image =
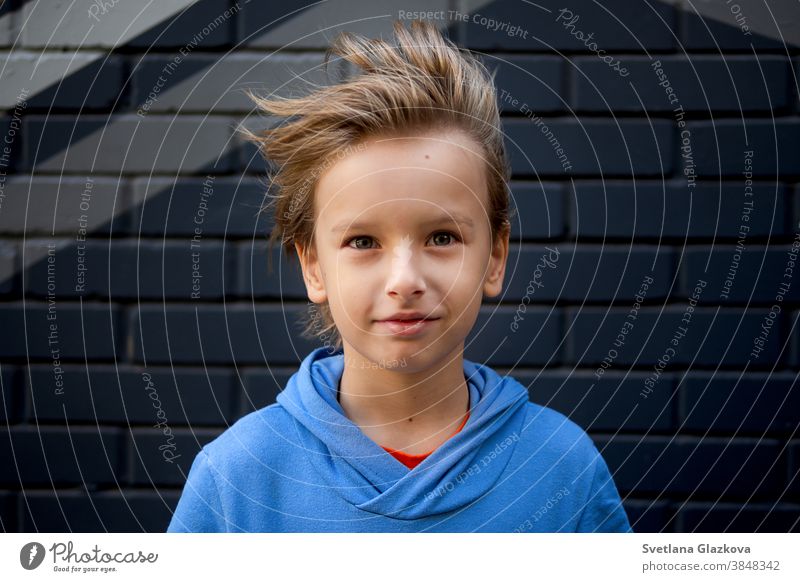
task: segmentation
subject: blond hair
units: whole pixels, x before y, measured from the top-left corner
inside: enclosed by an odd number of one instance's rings
[[[314,193],[319,176],[337,155],[352,149],[370,136],[442,129],[460,129],[481,146],[485,161],[489,203],[489,219],[493,240],[510,229],[508,183],[510,172],[497,105],[494,77],[477,57],[460,49],[427,21],[411,21],[410,31],[398,20],[393,25],[396,47],[380,39],[370,39],[343,32],[333,40],[325,55],[325,69],[332,54],[360,68],[361,73],[340,83],[318,89],[307,95],[295,98],[261,97],[246,91],[259,111],[268,115],[292,118],[288,122],[257,134],[241,128],[246,140],[255,143],[268,164],[273,163],[277,170],[268,174],[278,191],[261,210],[274,209],[274,227],[269,238],[269,257],[276,241],[280,240],[288,258],[295,253],[295,242],[303,249],[313,249],[314,217]],[[311,305],[301,334],[308,338],[316,337],[338,349],[342,343],[328,305]]]

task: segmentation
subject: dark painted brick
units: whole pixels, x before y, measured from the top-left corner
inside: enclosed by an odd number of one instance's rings
[[[134,221],[134,230],[144,236],[184,236],[191,237],[196,234],[195,229],[200,229],[200,237],[227,236],[266,237],[273,226],[268,212],[259,213],[261,206],[266,203],[265,196],[266,190],[259,181],[254,179],[212,177],[212,181],[207,178],[198,179],[184,178],[178,181],[160,178],[135,180],[133,186],[134,205],[137,214]],[[205,181],[207,185],[205,196],[203,186]]]
[[[237,284],[237,295],[244,297],[267,297],[277,299],[306,299],[307,295],[300,266],[296,257],[289,259],[284,255],[278,243],[273,247],[271,254],[271,270],[269,266],[267,244],[264,240],[252,241],[239,243],[236,250],[238,271]]]
[[[188,305],[172,304],[173,305],[142,306],[131,314],[134,336],[133,346],[136,362],[145,359],[150,363],[202,363],[209,364],[252,363],[257,364],[270,363],[296,365],[315,347],[322,346],[319,342],[304,339],[300,335],[299,318],[306,305],[267,305],[254,307],[250,304],[230,304],[226,306],[205,304]]]
[[[687,188],[685,183],[632,182],[577,182],[571,199],[570,218],[570,233],[579,238],[673,238],[682,240],[694,238],[712,238],[716,240],[736,240],[739,236],[741,223],[749,227],[747,238],[784,236],[789,232],[787,221],[789,210],[788,189],[782,185],[756,183],[753,188],[753,205],[747,222],[742,221],[744,196],[742,184],[730,182],[715,185],[698,183],[693,189]]]
[[[237,10],[229,0],[205,0],[194,4],[155,25],[129,41],[127,46],[148,50],[172,47],[185,47],[187,51],[199,48],[220,48],[230,45],[234,37],[234,21]]]
[[[772,119],[744,119],[744,128],[741,120],[719,120],[712,122],[702,121],[687,123],[687,127],[691,132],[691,142],[697,174],[701,176],[740,176],[745,170],[744,151],[753,150],[752,167],[753,176],[774,179],[779,176],[800,175],[800,122],[782,120],[774,125]]]
[[[663,389],[648,399],[643,399],[638,395],[646,375],[634,372],[626,377],[619,373],[603,372],[596,377],[594,372],[574,371],[543,371],[538,377],[530,372],[512,372],[513,377],[528,387],[531,401],[559,411],[587,431],[666,431],[673,428],[671,396],[674,382],[671,378],[665,379]]]
[[[117,424],[153,425],[162,420],[157,417],[158,409],[162,410],[170,426],[191,425],[221,425],[232,421],[237,413],[235,406],[236,399],[232,371],[220,369],[134,369],[95,365],[86,370],[84,366],[64,366],[62,395],[55,395],[55,380],[51,368],[46,365],[30,366],[30,400],[26,411],[31,422],[53,422]]]
[[[277,166],[270,161],[266,160],[256,144],[246,139],[241,134],[235,137],[239,147],[236,161],[239,174],[249,174],[254,175],[251,179],[262,176],[268,172],[273,172],[277,171]],[[282,118],[272,116],[262,117],[250,116],[240,120],[240,126],[257,135],[262,135],[265,131],[276,128],[283,122]],[[268,182],[263,185],[265,189],[269,186]]]
[[[232,129],[228,120],[220,118],[205,118],[201,116],[149,116],[142,118],[133,114],[116,116],[109,120],[107,116],[83,116],[77,121],[70,117],[52,115],[49,119],[39,116],[28,116],[24,122],[26,161],[26,168],[41,171],[140,173],[176,172],[185,173],[229,170],[235,153],[229,139]]]
[[[790,261],[796,262],[795,271],[800,270],[799,254],[797,247],[790,257],[788,253],[792,247],[779,245],[768,248],[750,246],[745,243],[745,250],[739,250],[736,246],[716,245],[712,251],[710,247],[696,247],[686,251],[680,269],[684,284],[681,290],[681,297],[689,297],[696,281],[701,278],[707,281],[710,288],[716,292],[701,295],[701,302],[705,303],[722,304],[727,303],[776,304],[779,293],[783,293],[782,300],[796,302],[800,299],[800,285],[792,284],[792,279],[783,277]],[[788,291],[780,286],[783,282],[791,284]],[[724,298],[721,293],[727,289],[727,293]],[[727,283],[732,274],[732,282]]]
[[[75,52],[69,53],[42,51],[24,52],[18,50],[13,53],[0,56],[0,66],[9,80],[14,77],[28,79],[33,75],[33,80],[28,82],[42,83],[52,79],[52,83],[30,95],[27,101],[28,108],[49,110],[52,106],[61,110],[72,109],[86,113],[94,110],[111,108],[120,97],[125,85],[123,77],[124,72],[122,59],[116,56],[99,53],[85,53]]]
[[[220,434],[222,429],[211,431],[184,430],[167,432],[158,429],[132,430],[128,437],[128,457],[130,461],[130,482],[135,485],[169,485],[182,486],[185,482],[193,460],[202,447]]]
[[[21,527],[24,532],[62,532],[83,533],[106,532],[165,532],[181,492],[166,490],[121,490],[84,493],[71,491],[60,491],[55,495],[51,492],[30,491],[25,494],[27,504],[21,498],[23,521]]]
[[[341,7],[337,5],[321,5],[315,0],[293,0],[289,11],[285,5],[265,2],[257,2],[241,3],[241,9],[236,16],[238,40],[241,45],[249,47],[285,49],[290,42],[293,48],[326,48],[340,29],[355,32],[360,22],[345,22],[333,16],[341,14]],[[325,27],[318,27],[320,14],[330,17]]]
[[[50,428],[22,427],[13,429],[0,440],[0,465],[6,468],[0,475],[0,482],[9,485],[20,486],[60,484],[95,484],[114,483],[121,475],[121,436],[116,430],[105,428],[99,432],[97,428]]]
[[[17,532],[18,528],[16,504],[16,494],[9,492],[0,493],[0,531],[6,533]]]
[[[644,493],[691,495],[694,500],[707,495],[713,501],[742,500],[771,498],[782,489],[784,467],[780,460],[780,442],[767,439],[740,439],[734,440],[713,438],[617,436],[599,448],[608,465],[621,494],[634,490],[640,495]]]
[[[210,299],[222,297],[227,280],[232,280],[233,272],[230,253],[223,261],[223,242],[199,238],[195,245],[189,238],[182,241],[148,241],[135,239],[110,242],[90,241],[84,242],[57,241],[61,245],[55,253],[55,292],[58,297],[143,298]],[[33,296],[47,297],[49,269],[48,240],[35,240],[27,243],[27,292]]]
[[[662,309],[642,307],[635,321],[627,318],[629,309],[584,308],[578,311],[571,309],[567,312],[569,335],[567,339],[569,362],[587,365],[600,364],[613,348],[619,352],[614,360],[614,365],[631,365],[635,360],[637,366],[647,366],[655,378],[656,372],[652,369],[671,347],[676,351],[675,355],[667,354],[665,371],[694,362],[692,366],[740,366],[747,362],[767,311],[762,309],[750,309],[746,311],[722,310],[714,320],[714,308],[694,308],[688,327],[682,321],[687,305],[671,305]],[[772,327],[763,352],[751,365],[773,365],[778,359],[782,323],[777,321]],[[634,324],[621,347],[616,347],[614,343],[625,321]],[[688,329],[685,337],[677,338],[678,346],[670,345],[680,327]],[[656,390],[663,389],[658,381]]]
[[[20,371],[14,366],[6,364],[0,364],[0,424],[12,424],[20,417],[19,410],[22,403],[23,390],[22,385],[23,377]]]
[[[0,305],[0,321],[4,322],[4,333],[0,335],[0,357],[42,359],[52,362],[54,358],[84,361],[88,356],[94,360],[106,360],[114,358],[120,335],[120,315],[118,307],[92,303],[76,304],[56,300],[52,311],[48,304],[28,301],[23,312],[23,304],[7,303]],[[47,319],[54,313],[56,319]],[[57,330],[51,328],[55,323]]]
[[[245,370],[243,376],[244,384],[241,402],[240,415],[243,416],[257,410],[275,403],[278,395],[286,386],[291,376],[296,372],[298,368],[257,368]]]
[[[632,300],[636,295],[645,276],[652,276],[654,280],[648,291],[648,296],[652,298],[666,297],[674,274],[674,258],[671,250],[664,247],[658,252],[656,247],[637,246],[636,248],[583,246],[574,251],[574,247],[552,246],[528,246],[510,251],[507,268],[505,288],[507,301],[523,301],[525,296],[533,303],[558,299],[576,302],[593,301]]]
[[[770,504],[751,504],[743,505],[727,503],[688,503],[679,510],[678,518],[681,532],[714,533],[795,533],[800,531],[800,505],[778,505],[774,507]]]
[[[774,23],[764,20],[773,18],[780,4],[772,6],[770,11],[762,10],[760,5],[738,3],[742,9],[738,16],[729,9],[731,5],[724,3],[705,2],[685,5],[681,11],[684,49],[689,50],[711,50],[717,53],[721,50],[741,50],[751,54],[753,50],[785,50],[792,43],[784,43],[789,38],[783,39],[778,36]],[[770,35],[761,34],[752,28],[755,21],[759,21],[775,32]],[[741,24],[748,25],[747,29],[742,29]],[[777,22],[782,22],[779,16]],[[765,30],[759,26],[760,31]],[[787,3],[787,7],[793,6]]]
[[[635,533],[665,533],[673,531],[669,523],[671,513],[669,503],[662,501],[651,501],[624,499],[623,504],[631,525]]]
[[[12,30],[11,14],[16,7],[15,4],[15,0],[11,0],[3,3],[0,7],[0,46],[11,46],[13,28]]]
[[[20,284],[17,275],[18,270],[17,265],[17,248],[15,244],[8,243],[0,241],[0,294],[11,294],[17,289]]]
[[[789,441],[788,452],[788,467],[786,483],[787,483],[787,490],[795,501],[800,500],[800,440]]]
[[[788,219],[792,226],[800,230],[800,184],[796,184],[792,190],[791,199],[794,212],[792,217]],[[798,67],[798,75],[800,78],[800,61]]]
[[[544,112],[562,111],[566,109],[566,104],[563,100],[563,92],[562,87],[564,71],[564,62],[558,58],[542,56],[497,55],[497,60],[489,60],[489,68],[496,70],[495,84],[500,110],[504,113],[523,113],[527,111]]]
[[[550,183],[512,182],[510,186],[511,192],[510,210],[516,210],[516,216],[511,217],[511,238],[512,242],[519,239],[551,239],[563,237],[565,230],[565,223],[564,190],[561,185]]]
[[[784,112],[791,104],[789,86],[790,69],[788,60],[781,57],[762,56],[757,60],[751,56],[727,56],[723,58],[692,55],[688,58],[678,57],[663,57],[656,55],[651,59],[646,57],[628,57],[621,59],[622,64],[631,74],[624,78],[595,57],[582,57],[576,60],[577,68],[571,70],[576,89],[575,108],[582,111],[618,113],[624,111],[641,112],[643,108],[653,112],[672,112],[680,107],[687,111],[739,112],[760,111]],[[675,91],[671,97],[665,92],[668,85]]]
[[[530,303],[550,303],[563,293],[564,280],[569,276],[571,254],[567,256],[567,249],[547,245],[543,246],[535,245],[515,246],[509,250],[503,289],[504,295],[497,298],[488,298],[489,301],[503,300],[525,302],[520,309],[524,310]]]
[[[103,254],[109,246],[109,242],[97,241],[76,241],[74,237],[69,239],[65,238],[30,239],[25,242],[25,296],[47,297],[50,293],[56,298],[86,296],[96,293],[95,283],[108,281],[108,253]]]
[[[185,52],[197,49],[208,49],[229,44],[232,39],[233,13],[223,14],[229,6],[228,0],[208,0],[193,4],[171,4],[152,11],[142,11],[105,3],[87,3],[76,10],[74,5],[56,3],[49,5],[47,12],[35,11],[36,6],[23,1],[17,15],[20,23],[37,20],[37,27],[22,27],[18,43],[26,47],[45,47],[49,49],[98,47],[104,49],[123,49],[136,48],[143,52],[156,48],[183,47]]]
[[[785,347],[789,352],[789,364],[796,368],[800,366],[800,320],[800,311],[794,311],[788,316],[789,322],[789,329],[791,329],[791,336]]]
[[[641,177],[668,174],[672,171],[674,134],[670,122],[662,120],[619,120],[618,124],[611,121],[596,119],[583,119],[578,122],[557,118],[548,118],[543,120],[521,119],[505,119],[506,145],[515,177],[523,175],[555,175],[559,176],[578,175],[631,176]],[[567,160],[562,162],[556,152],[556,144],[560,145]]]
[[[491,366],[538,365],[557,365],[560,361],[560,344],[563,333],[561,326],[561,315],[559,311],[545,308],[527,308],[525,312],[517,313],[515,307],[502,306],[494,308],[486,307],[481,308],[475,324],[466,339],[464,358]],[[516,317],[516,326],[512,327]]]
[[[794,70],[793,72],[794,78],[800,78],[800,58],[796,56],[793,60],[793,66]]]
[[[79,178],[68,176],[49,177],[15,176],[8,180],[5,191],[6,196],[0,214],[0,232],[17,235],[66,235],[74,240],[82,227],[90,235],[128,234],[130,218],[125,187],[119,180],[103,178]],[[79,222],[83,214],[85,224]],[[82,209],[82,196],[85,204]]]
[[[18,169],[22,164],[22,146],[20,137],[24,118],[20,117],[25,111],[24,107],[18,106],[16,110],[9,111],[6,115],[0,115],[0,134],[3,140],[3,146],[0,150],[0,172],[4,172],[10,174]],[[6,175],[0,174],[4,179]]]
[[[257,94],[286,97],[309,91],[312,86],[324,85],[326,80],[323,70],[323,52],[310,54],[273,54],[266,56],[262,54],[190,55],[175,66],[171,55],[146,57],[136,63],[134,74],[134,106],[139,110],[154,112],[179,111],[183,113],[194,112],[250,112],[255,105],[244,93],[245,89],[256,89]]]
[[[111,288],[109,292],[106,284],[99,287],[99,295],[109,294],[114,297],[156,297],[180,298],[189,300],[222,298],[225,287],[230,287],[234,273],[231,254],[223,252],[224,242],[198,239],[196,244],[189,240],[178,242],[171,241],[147,243],[140,241],[128,241],[123,245],[112,247],[112,254],[117,256],[112,259]],[[130,266],[138,266],[138,274]]]
[[[590,51],[586,44],[586,36],[593,35],[588,42],[595,41],[599,50],[666,50],[675,47],[675,39],[671,31],[674,26],[675,13],[672,5],[660,3],[652,5],[627,3],[622,0],[611,0],[599,5],[588,0],[580,0],[570,3],[569,9],[573,15],[559,11],[564,7],[563,3],[547,0],[533,4],[519,4],[511,0],[498,0],[471,12],[466,28],[466,46],[477,49],[505,49],[539,51],[556,49]],[[507,25],[494,31],[496,24],[488,27],[484,17]],[[509,36],[510,26],[520,26],[523,32]],[[584,41],[578,39],[578,31],[583,33]],[[563,25],[573,23],[569,29]]]
[[[684,379],[680,388],[679,426],[684,429],[696,431],[721,431],[739,434],[751,432],[762,436],[765,432],[790,434],[798,425],[798,411],[800,407],[800,390],[794,374],[777,373],[769,375],[743,375],[739,373],[719,372],[712,375],[695,372]]]

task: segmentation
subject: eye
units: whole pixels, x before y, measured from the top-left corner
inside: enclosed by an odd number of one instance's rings
[[[449,246],[460,241],[459,237],[453,233],[448,231],[437,231],[432,235],[431,240],[436,240],[440,242],[444,241],[444,244],[433,244],[438,247]],[[372,237],[363,235],[357,235],[346,240],[345,245],[355,250],[371,250],[376,247],[368,246],[358,243],[365,241],[375,242]],[[449,245],[448,240],[453,240]]]
[[[353,248],[357,250],[368,250],[372,248],[372,247],[359,246],[359,245],[354,246],[350,243],[354,242],[358,243],[358,241],[373,241],[372,237],[360,235],[349,238],[344,245]]]
[[[460,240],[457,235],[451,232],[447,231],[441,231],[434,233],[432,239],[435,240],[437,239],[441,241],[441,236],[450,237],[454,242],[458,242]],[[440,245],[433,245],[436,246],[450,246],[446,244]],[[444,238],[445,242],[448,239]]]

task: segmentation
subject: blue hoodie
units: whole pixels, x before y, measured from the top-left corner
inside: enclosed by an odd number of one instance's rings
[[[333,354],[325,347],[311,351],[273,404],[245,416],[197,453],[168,532],[621,532],[632,531],[607,466],[585,431],[559,413],[528,401],[528,390],[510,376],[503,377],[488,367],[464,359],[464,372],[470,395],[470,416],[463,429],[447,440],[414,469],[409,469],[367,436],[346,417],[335,396],[345,360],[341,349]]]

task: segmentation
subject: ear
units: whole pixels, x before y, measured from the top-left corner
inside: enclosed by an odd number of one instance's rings
[[[488,297],[495,297],[501,293],[506,267],[508,255],[510,232],[510,225],[506,224],[498,233],[492,245],[492,249],[488,264],[486,277],[484,281],[484,295]]]
[[[302,271],[303,277],[309,298],[313,303],[320,304],[327,301],[327,296],[319,262],[316,252],[312,245],[307,249],[303,247],[298,243],[294,243]]]

